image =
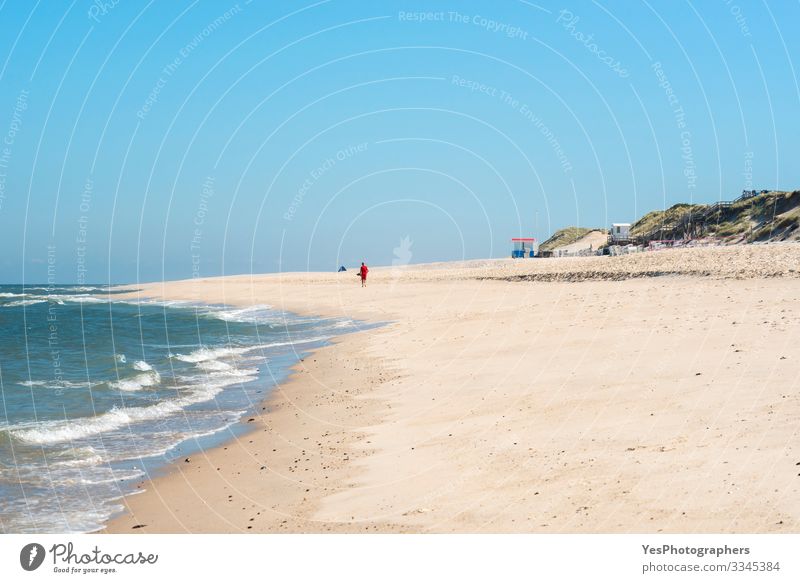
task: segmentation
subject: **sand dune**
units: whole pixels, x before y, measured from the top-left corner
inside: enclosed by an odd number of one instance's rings
[[[608,233],[603,231],[595,230],[588,233],[576,241],[572,243],[554,248],[553,252],[574,253],[585,251],[595,251],[600,247],[604,245],[608,242]]]

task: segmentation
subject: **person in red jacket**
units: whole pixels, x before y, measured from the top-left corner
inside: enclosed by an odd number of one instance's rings
[[[367,275],[369,270],[367,266],[366,266],[364,262],[362,262],[359,272],[360,277],[361,279],[362,287],[366,287],[366,283]]]

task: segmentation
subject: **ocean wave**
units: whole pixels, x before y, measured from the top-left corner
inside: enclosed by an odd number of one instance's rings
[[[88,292],[97,291],[104,291],[108,289],[108,287],[84,286],[71,287],[71,286],[66,288],[57,288],[59,292],[60,290],[67,291]]]
[[[233,369],[232,365],[221,361],[215,360],[209,360],[205,361],[197,362],[197,366],[207,371],[227,372]]]
[[[108,300],[91,295],[68,295],[50,294],[46,295],[25,293],[16,294],[16,293],[5,293],[0,293],[0,298],[22,298],[17,300],[4,303],[2,307],[17,307],[30,305],[47,302],[55,303],[59,305],[63,305],[68,302],[81,303],[90,303],[95,304],[108,302]]]
[[[49,301],[46,299],[34,299],[26,299],[14,301],[3,304],[3,307],[8,308],[15,307],[19,307],[37,304],[42,303]]]
[[[201,311],[201,315],[211,318],[219,319],[224,321],[249,324],[254,324],[268,327],[272,329],[284,329],[291,330],[298,326],[311,326],[318,328],[349,326],[355,324],[353,320],[346,319],[342,320],[327,320],[282,312],[265,303],[251,306],[239,308],[228,306],[207,306]]]
[[[212,361],[218,361],[222,358],[227,358],[243,355],[255,351],[278,347],[300,345],[324,341],[330,338],[330,336],[319,336],[267,343],[243,347],[235,347],[213,348],[202,347],[188,354],[175,354],[173,357],[184,362],[197,364]]]
[[[213,348],[202,347],[188,354],[176,354],[174,359],[189,363],[199,363],[207,361],[215,361],[221,358],[238,356],[254,348],[248,347],[239,347],[235,348],[231,347]]]
[[[270,305],[262,304],[240,308],[236,308],[224,305],[216,306],[190,300],[142,298],[138,299],[126,299],[114,301],[118,303],[139,306],[153,306],[157,307],[195,309],[198,316],[239,323],[272,324],[282,324],[286,319],[280,312],[276,312]]]
[[[79,286],[45,287],[37,286],[35,287],[26,287],[25,290],[51,292],[81,292],[104,291],[108,290],[108,287],[86,286]]]
[[[247,411],[245,410],[241,410],[239,411],[233,411],[229,412],[230,420],[217,427],[201,431],[181,434],[176,444],[193,439],[199,439],[211,436],[227,429],[236,424]]]
[[[249,351],[260,350],[271,348],[286,346],[295,346],[312,343],[323,342],[331,338],[329,335],[322,335],[306,338],[299,338],[286,341],[275,342],[264,344],[256,345],[250,348]]]
[[[103,457],[96,453],[94,453],[83,458],[79,458],[68,460],[51,462],[50,467],[75,468],[96,466],[104,461]]]
[[[137,306],[175,307],[201,307],[202,304],[185,300],[159,300],[148,298],[144,298],[140,299],[110,300],[116,303]]]
[[[88,476],[84,474],[73,482],[81,485],[88,486],[120,482],[132,480],[146,475],[146,472],[140,469],[133,469],[128,471],[112,470],[97,473],[95,476]],[[63,480],[62,483],[70,484],[70,480]]]
[[[133,366],[136,370],[143,371],[152,371],[153,369],[151,365],[144,361],[135,361]]]
[[[169,400],[145,407],[117,407],[94,417],[80,418],[67,421],[50,421],[40,423],[38,427],[28,429],[10,430],[11,435],[25,442],[38,445],[43,445],[74,441],[84,438],[121,429],[137,423],[159,419],[178,413],[183,410],[186,406],[211,399],[219,391],[211,390],[197,391],[186,397]]]
[[[333,320],[329,326],[324,326],[326,322],[312,317],[306,317],[284,313],[267,304],[260,304],[244,307],[235,307],[227,305],[211,305],[189,300],[141,298],[140,299],[102,300],[120,304],[124,304],[136,306],[151,306],[170,308],[194,309],[197,317],[210,318],[235,323],[253,324],[268,327],[272,329],[288,327],[299,325],[316,325],[323,324],[323,328],[339,329],[354,326],[354,320]]]
[[[62,306],[68,302],[84,304],[104,304],[109,302],[108,298],[101,298],[94,295],[86,294],[55,294],[51,293],[45,294],[34,294],[26,292],[22,293],[2,292],[0,298],[5,298],[10,299],[19,298],[17,300],[3,304],[4,307],[10,308],[22,306],[28,306],[45,302],[52,302]]]
[[[244,379],[249,380],[257,377],[259,371],[255,368],[235,368],[229,365],[225,369],[215,365],[207,369],[204,363],[198,367],[204,372],[194,375],[180,375],[179,379],[190,384],[211,383],[216,383],[221,382],[226,385],[240,382]]]
[[[89,295],[65,295],[61,296],[51,296],[48,298],[59,298],[65,302],[88,303],[96,304],[103,303],[108,303],[109,300],[105,298],[100,298],[95,296]]]
[[[110,387],[123,391],[138,391],[150,386],[158,385],[161,381],[161,375],[156,371],[151,369],[145,373],[137,375],[134,377],[123,379],[110,383]]]
[[[14,437],[28,443],[38,445],[47,445],[78,440],[101,434],[117,431],[138,423],[166,418],[180,413],[190,406],[209,401],[228,386],[257,379],[256,370],[242,370],[228,373],[215,373],[196,380],[197,384],[186,390],[182,396],[143,407],[115,407],[97,416],[64,420],[37,422],[28,422],[23,425],[0,427],[0,431],[7,431]]]
[[[18,385],[29,387],[40,387],[52,389],[70,389],[91,388],[98,385],[103,384],[104,381],[97,381],[93,382],[89,381],[78,381],[56,380],[29,380],[19,382]]]
[[[270,324],[279,324],[285,320],[281,314],[275,312],[270,305],[255,305],[250,307],[238,308],[222,307],[209,309],[203,313],[206,316],[211,317],[225,321],[243,323]]]

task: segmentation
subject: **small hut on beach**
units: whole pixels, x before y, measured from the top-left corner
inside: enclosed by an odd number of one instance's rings
[[[512,238],[511,240],[513,245],[512,258],[525,258],[529,257],[532,258],[536,256],[538,251],[538,244],[535,238]]]

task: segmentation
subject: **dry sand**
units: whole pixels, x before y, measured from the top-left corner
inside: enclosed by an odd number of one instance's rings
[[[800,393],[800,245],[781,245],[675,250],[620,257],[482,261],[372,270],[368,288],[362,289],[353,273],[246,276],[142,285],[140,295],[245,305],[267,303],[293,312],[390,322],[385,326],[342,337],[299,363],[292,379],[277,389],[242,438],[175,464],[168,474],[140,485],[147,492],[127,498],[129,513],[110,522],[108,532],[800,532]]]

